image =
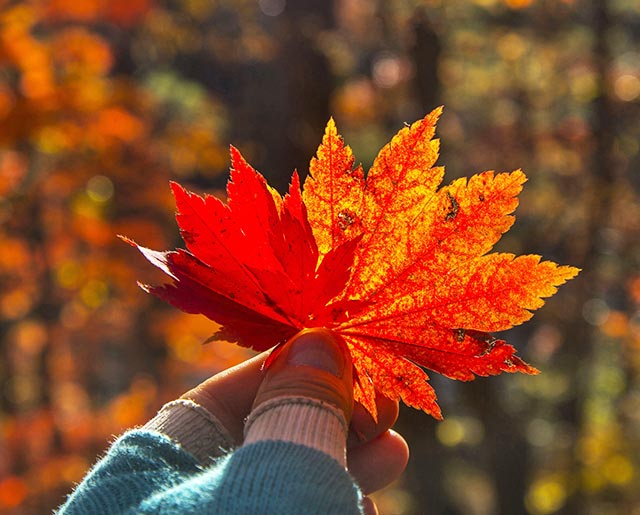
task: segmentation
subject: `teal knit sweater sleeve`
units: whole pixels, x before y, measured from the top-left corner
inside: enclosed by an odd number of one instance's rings
[[[58,515],[183,514],[282,514],[360,514],[361,493],[348,473],[337,461],[324,453],[306,446],[284,441],[265,440],[247,445],[218,459],[209,466],[202,467],[193,456],[164,435],[154,431],[132,430],[121,436],[59,509]]]

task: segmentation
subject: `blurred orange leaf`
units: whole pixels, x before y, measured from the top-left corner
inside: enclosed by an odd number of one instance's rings
[[[14,508],[22,503],[28,492],[25,482],[20,478],[16,476],[10,476],[0,480],[0,507],[5,508]]]
[[[124,26],[128,26],[138,21],[152,6],[154,0],[48,0],[45,4],[48,19],[55,20],[63,20],[92,21],[105,19]]]

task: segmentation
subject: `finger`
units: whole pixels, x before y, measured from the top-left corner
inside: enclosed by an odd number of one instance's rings
[[[275,360],[270,366],[255,398],[254,407],[276,397],[307,397],[325,402],[334,406],[342,411],[346,421],[350,421],[353,409],[352,367],[348,348],[342,339],[327,329],[315,328],[301,331],[284,346]]]
[[[202,406],[215,416],[216,416],[238,444],[242,443],[244,421],[251,410],[256,394],[264,376],[261,370],[263,364],[269,353],[264,352],[234,367],[228,369],[208,379],[183,395],[182,398],[190,399]]]
[[[378,413],[378,419],[377,424],[373,419],[369,413],[361,404],[355,404],[347,443],[348,447],[354,447],[376,438],[385,432],[393,426],[397,419],[399,410],[398,403],[380,394],[376,394],[376,405]]]
[[[362,501],[362,503],[363,511],[364,515],[378,515],[379,511],[378,513],[377,507],[373,500],[368,497],[364,497]]]
[[[408,446],[403,437],[394,431],[389,430],[375,439],[348,450],[347,460],[348,468],[365,495],[383,488],[401,476],[407,464],[409,456]]]

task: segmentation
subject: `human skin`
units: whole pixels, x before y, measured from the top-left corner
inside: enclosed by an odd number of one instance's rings
[[[365,495],[379,490],[399,477],[407,464],[409,452],[406,441],[397,433],[391,429],[398,416],[398,403],[382,396],[377,397],[378,419],[377,423],[361,405],[353,403],[352,369],[349,352],[344,342],[333,333],[325,329],[313,329],[303,331],[288,341],[266,371],[262,368],[268,355],[268,351],[208,379],[182,396],[201,405],[218,418],[239,446],[243,441],[244,422],[253,408],[272,398],[284,395],[305,396],[318,399],[333,405],[341,410],[350,426],[349,434],[346,442],[348,468]],[[366,515],[377,513],[375,505],[369,498],[365,498],[364,506]],[[296,350],[304,348],[302,360],[297,359]]]

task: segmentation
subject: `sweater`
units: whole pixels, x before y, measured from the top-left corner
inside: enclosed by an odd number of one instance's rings
[[[270,400],[253,411],[246,422],[244,444],[236,449],[232,449],[232,439],[214,416],[192,401],[180,400],[167,404],[146,426],[128,431],[114,442],[105,455],[93,468],[59,509],[58,515],[191,514],[361,514],[362,494],[345,467],[345,445],[346,425],[342,416],[335,408],[311,399],[289,397]]]

